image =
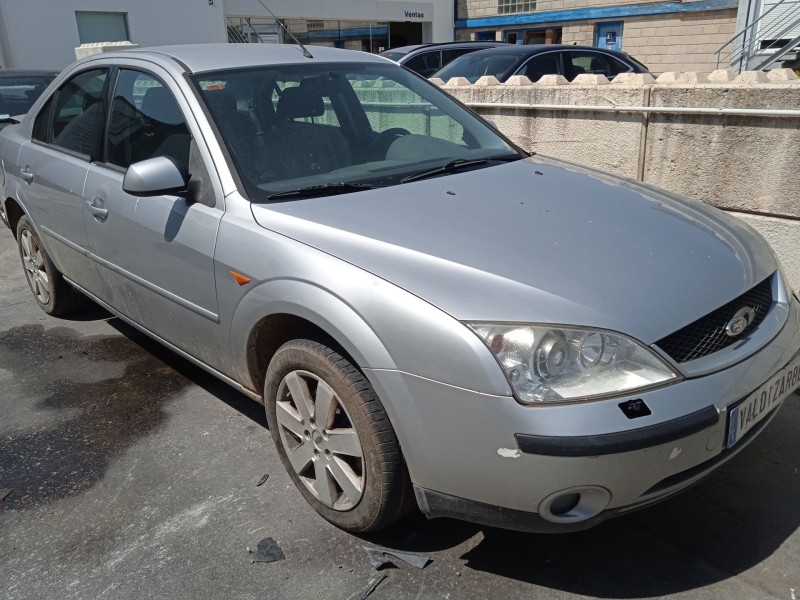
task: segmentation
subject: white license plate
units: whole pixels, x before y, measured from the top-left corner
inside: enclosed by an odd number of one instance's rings
[[[729,411],[728,423],[727,448],[732,447],[756,425],[770,414],[800,383],[800,358],[797,358],[781,370],[741,402]]]

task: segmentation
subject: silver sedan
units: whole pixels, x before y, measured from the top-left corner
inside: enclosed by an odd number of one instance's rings
[[[799,381],[800,308],[770,247],[745,223],[700,203],[577,165],[529,155],[436,87],[390,61],[362,53],[296,46],[222,45],[155,48],[97,55],[66,68],[21,122],[0,133],[2,216],[16,237],[33,296],[47,314],[62,315],[89,298],[264,405],[276,449],[301,494],[327,520],[354,533],[379,529],[416,505],[430,517],[446,516],[532,532],[579,529],[668,497],[710,474],[760,434]]]

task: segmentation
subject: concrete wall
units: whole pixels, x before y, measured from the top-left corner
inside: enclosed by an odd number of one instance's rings
[[[40,68],[61,69],[75,60],[74,48],[80,45],[75,11],[125,12],[127,16],[130,41],[142,47],[155,45],[226,41],[225,23],[222,0],[218,0],[211,5],[205,0],[99,0],[0,0],[0,35],[3,39],[5,68]]]
[[[477,103],[564,106],[564,110],[497,107],[475,109],[493,120],[506,135],[528,150],[584,164],[693,197],[737,214],[762,233],[776,249],[796,290],[800,285],[800,116],[730,116],[715,114],[644,114],[640,111],[602,112],[587,109],[571,110],[567,107],[650,107],[696,109],[783,109],[800,113],[800,81],[792,71],[783,69],[770,72],[746,72],[736,78],[731,71],[672,73],[663,73],[656,82],[648,75],[623,74],[609,84],[602,76],[581,75],[571,85],[559,76],[546,76],[537,85],[517,76],[504,85],[486,77],[473,86],[464,80],[452,80],[442,88],[468,105]]]

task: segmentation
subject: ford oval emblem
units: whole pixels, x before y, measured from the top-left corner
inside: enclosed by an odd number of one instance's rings
[[[755,310],[750,307],[743,307],[738,310],[726,325],[725,330],[726,335],[733,337],[740,335],[755,318]]]

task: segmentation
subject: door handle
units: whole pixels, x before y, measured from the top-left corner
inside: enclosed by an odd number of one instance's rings
[[[33,182],[34,176],[33,172],[27,166],[20,169],[20,175],[25,182],[29,184]]]
[[[91,214],[99,220],[105,220],[108,215],[108,210],[97,206],[94,203],[94,201],[88,201],[87,199],[86,204],[88,209]]]

